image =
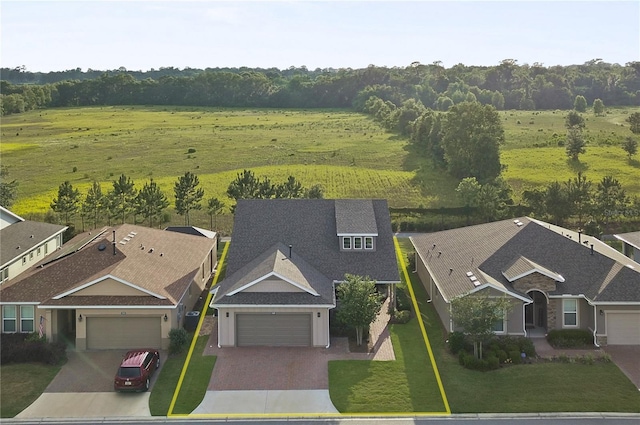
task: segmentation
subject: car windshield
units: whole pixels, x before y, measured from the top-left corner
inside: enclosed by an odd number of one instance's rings
[[[120,367],[118,372],[118,376],[121,377],[126,378],[130,378],[139,377],[140,375],[140,368],[138,367]]]

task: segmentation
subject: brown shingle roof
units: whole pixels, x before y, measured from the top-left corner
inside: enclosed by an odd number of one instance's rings
[[[67,227],[53,224],[37,222],[28,220],[14,223],[0,230],[0,267],[4,266],[19,257],[24,255],[51,238],[64,231]]]

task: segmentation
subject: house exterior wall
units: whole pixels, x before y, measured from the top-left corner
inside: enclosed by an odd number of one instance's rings
[[[449,304],[444,299],[442,295],[439,291],[432,277],[429,273],[426,267],[418,255],[416,262],[417,273],[426,290],[429,297],[441,320],[443,325],[447,332],[451,332],[450,323],[450,315]]]
[[[70,297],[77,296],[148,296],[150,295],[137,289],[112,279],[106,279],[88,287],[69,295]]]
[[[62,233],[52,238],[35,247],[30,251],[8,264],[3,270],[8,269],[8,281],[16,277],[57,250],[62,244]]]
[[[589,329],[589,328],[593,329],[594,324],[593,313],[593,306],[589,305],[587,301],[583,298],[569,297],[563,297],[561,298],[550,298],[547,310],[547,330],[558,329]],[[578,302],[578,310],[577,314],[578,320],[577,326],[563,326],[563,299],[576,299]]]
[[[237,308],[237,307],[228,308],[220,307],[218,310],[218,345],[221,347],[230,347],[236,345],[235,330],[236,330],[235,315],[240,313],[270,313],[274,312],[279,313],[311,313],[312,317],[312,345],[318,347],[327,347],[329,344],[329,308],[307,308],[303,307],[297,308],[282,308],[248,307]],[[320,312],[320,317],[317,316]]]
[[[625,242],[623,242],[623,253],[628,257],[639,263],[640,263],[640,249],[637,249],[633,246]]]
[[[536,272],[530,274],[519,279],[512,283],[514,289],[523,293],[527,293],[529,291],[534,289],[543,292],[550,292],[556,290],[556,281],[546,276]]]
[[[169,332],[173,327],[177,327],[173,319],[172,311],[176,309],[169,308],[147,309],[88,309],[77,308],[75,312],[76,318],[76,350],[87,350],[87,322],[86,318],[97,317],[120,317],[125,316],[129,318],[146,317],[157,317],[161,322],[161,338],[162,344],[161,349],[168,349],[169,345]],[[165,322],[163,319],[165,314],[170,319]],[[83,320],[79,322],[78,317],[82,314]]]
[[[250,287],[243,290],[242,292],[304,292],[303,290],[287,282],[280,279],[266,279],[262,281],[257,283]]]

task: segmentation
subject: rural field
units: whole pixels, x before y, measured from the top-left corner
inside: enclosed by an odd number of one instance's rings
[[[111,182],[123,173],[134,180],[138,188],[152,177],[173,202],[173,184],[186,170],[197,174],[205,191],[205,198],[216,197],[230,203],[225,193],[228,185],[242,169],[251,169],[260,177],[266,176],[278,183],[293,175],[307,187],[318,183],[324,187],[326,197],[385,197],[393,207],[444,207],[460,205],[454,190],[458,182],[407,149],[407,141],[387,132],[366,115],[343,110],[295,110],[120,106],[105,107],[49,109],[8,116],[2,118],[0,151],[2,163],[9,171],[9,178],[19,180],[18,199],[12,210],[26,217],[47,212],[61,182],[68,180],[84,194],[93,180],[102,182],[104,192],[111,187]],[[504,177],[513,185],[517,199],[523,189],[537,186],[556,180],[565,181],[582,170],[594,183],[609,173],[621,181],[628,194],[640,195],[640,160],[629,161],[620,146],[625,137],[632,135],[625,120],[632,108],[615,108],[600,118],[587,112],[585,134],[589,142],[586,152],[577,163],[570,162],[556,139],[565,134],[564,123],[565,111],[500,111],[506,134],[506,143],[502,150],[502,161],[507,167]],[[192,216],[192,224],[205,227],[209,222],[208,216],[202,211]],[[174,212],[172,222],[180,223],[181,219]]]

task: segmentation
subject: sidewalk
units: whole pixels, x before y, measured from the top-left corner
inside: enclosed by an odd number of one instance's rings
[[[551,346],[544,337],[532,337],[531,339],[534,344],[537,356],[539,357],[548,359],[562,355],[566,355],[570,357],[575,357],[587,354],[591,354],[595,357],[599,357],[605,354],[605,353],[602,349],[594,347],[593,349],[557,349]]]

